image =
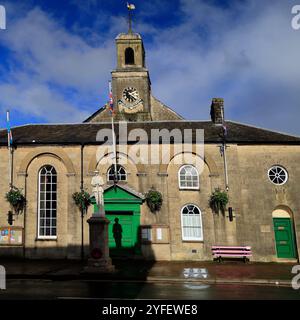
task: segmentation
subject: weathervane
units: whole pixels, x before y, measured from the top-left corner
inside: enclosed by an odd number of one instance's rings
[[[132,33],[132,11],[135,10],[135,6],[134,4],[130,4],[127,2],[128,15],[128,19],[129,29],[128,33]]]

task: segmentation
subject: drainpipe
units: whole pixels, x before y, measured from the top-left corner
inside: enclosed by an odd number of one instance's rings
[[[224,139],[222,147],[223,159],[224,165],[225,181],[225,186],[227,193],[229,190],[228,173],[227,162],[226,152],[226,148],[227,148],[225,139]]]
[[[225,182],[225,187],[227,192],[229,191],[228,172],[227,164],[226,151],[226,144],[227,128],[225,123],[224,110],[224,99],[220,98],[213,98],[212,101],[210,115],[211,113],[211,119],[214,124],[222,127],[222,144],[220,148],[220,152],[222,157],[223,157],[224,166]]]

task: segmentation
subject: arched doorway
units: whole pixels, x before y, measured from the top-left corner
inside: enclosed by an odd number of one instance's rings
[[[281,207],[274,210],[272,214],[273,219],[273,223],[275,238],[277,258],[293,259],[297,258],[297,257],[294,228],[293,224],[292,213],[286,208]]]

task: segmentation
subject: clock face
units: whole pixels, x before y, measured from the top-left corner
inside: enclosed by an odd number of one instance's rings
[[[123,92],[123,97],[125,101],[129,103],[133,103],[139,100],[139,95],[138,90],[132,87],[127,87],[129,88],[125,88]]]

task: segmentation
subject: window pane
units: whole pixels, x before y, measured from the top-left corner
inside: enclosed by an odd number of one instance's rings
[[[46,220],[42,219],[40,221],[40,227],[44,227],[45,225],[45,221]]]
[[[188,208],[186,207],[185,206],[182,212],[185,214],[189,213],[188,212]]]
[[[195,214],[199,214],[199,209],[196,207],[195,206],[193,210]]]
[[[44,218],[45,216],[45,210],[40,210],[40,218]]]

